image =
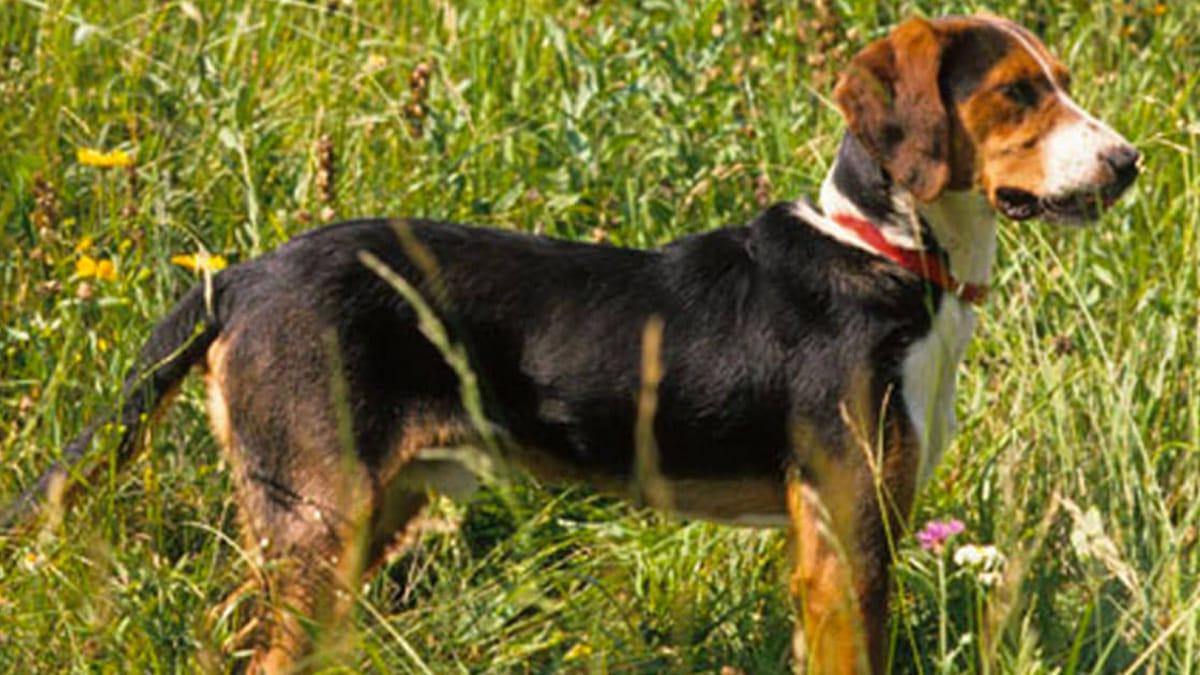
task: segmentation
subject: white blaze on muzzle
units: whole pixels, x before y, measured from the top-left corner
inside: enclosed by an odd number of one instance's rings
[[[1113,171],[1105,157],[1114,153],[1118,147],[1128,145],[1127,141],[1108,126],[1088,116],[1061,123],[1049,132],[1043,143],[1043,165],[1045,178],[1041,193],[1046,196],[1060,196],[1102,187],[1115,179]]]

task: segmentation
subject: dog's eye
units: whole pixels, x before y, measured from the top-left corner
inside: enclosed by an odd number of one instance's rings
[[[1034,86],[1027,80],[1020,80],[1004,85],[1001,89],[1002,93],[1011,101],[1023,107],[1032,107],[1037,104],[1039,96],[1038,92]]]

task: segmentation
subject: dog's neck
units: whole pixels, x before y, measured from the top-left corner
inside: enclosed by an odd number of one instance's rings
[[[960,282],[983,285],[989,284],[996,247],[996,231],[994,215],[984,196],[974,191],[946,191],[930,203],[921,203],[906,189],[891,180],[890,176],[872,159],[852,135],[847,133],[843,139],[836,159],[821,188],[820,207],[826,217],[812,224],[831,236],[851,245],[876,253],[874,249],[854,233],[836,224],[835,217],[842,215],[866,221],[876,227],[887,242],[898,248],[938,255],[944,253],[948,259],[951,274]]]

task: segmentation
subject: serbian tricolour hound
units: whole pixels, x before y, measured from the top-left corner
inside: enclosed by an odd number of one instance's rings
[[[1139,154],[1124,138],[1071,101],[1067,70],[1031,32],[997,17],[912,18],[855,55],[832,93],[848,127],[816,203],[798,201],[774,204],[745,224],[684,237],[654,250],[634,250],[426,220],[368,219],[328,226],[297,237],[271,253],[223,270],[192,289],[154,329],[127,377],[119,405],[66,447],[62,461],[12,507],[11,516],[35,508],[62,488],[86,482],[98,463],[81,462],[100,424],[115,423],[119,459],[132,457],[149,417],[195,365],[206,372],[210,421],[235,473],[246,545],[269,561],[263,581],[277,602],[264,610],[253,668],[282,671],[309,657],[306,620],[343,614],[347,595],[336,590],[377,568],[435,491],[460,492],[474,483],[465,454],[480,449],[548,479],[578,481],[689,517],[789,527],[792,562],[788,585],[797,607],[795,665],[822,673],[884,670],[891,552],[919,487],[936,465],[953,431],[955,373],[989,286],[996,245],[996,211],[1013,220],[1087,221],[1122,194],[1138,174]]]

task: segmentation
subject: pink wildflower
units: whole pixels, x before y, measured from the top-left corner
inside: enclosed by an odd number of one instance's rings
[[[965,527],[962,521],[955,519],[945,521],[929,521],[923,529],[916,534],[917,541],[923,549],[940,553],[945,542],[951,537],[964,531]]]

